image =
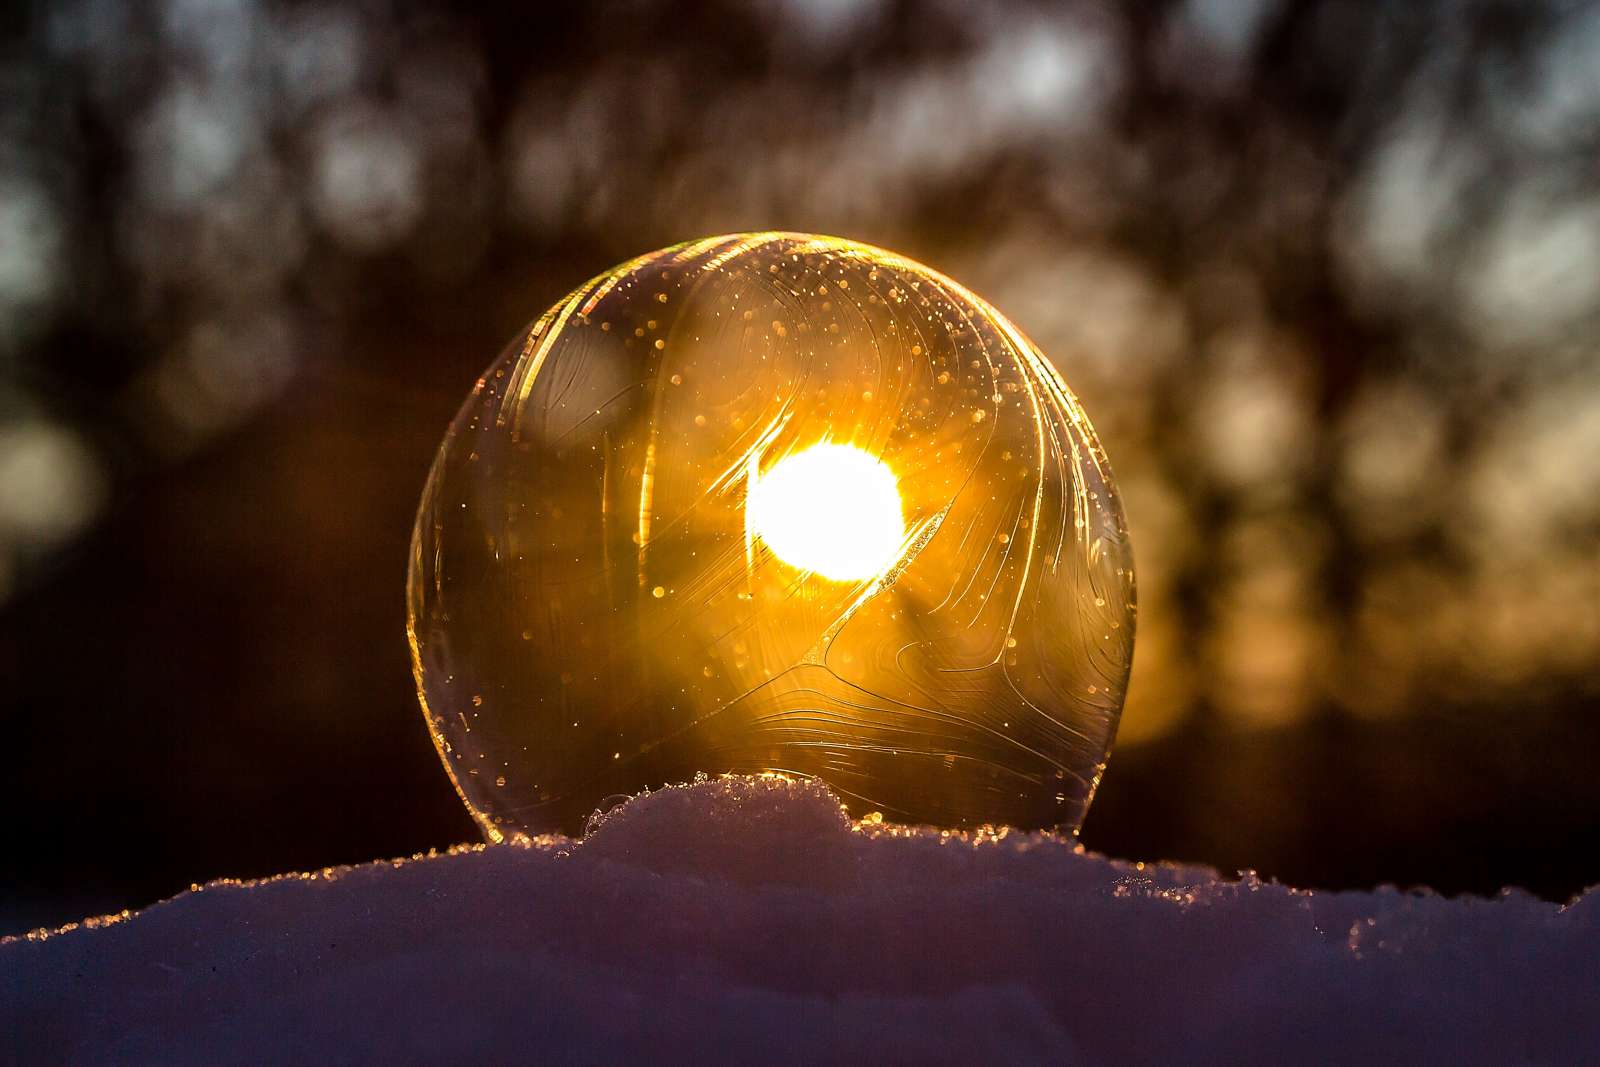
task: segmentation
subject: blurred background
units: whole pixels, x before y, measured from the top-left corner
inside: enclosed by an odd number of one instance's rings
[[[987,296],[1034,337],[1085,401],[1122,484],[1138,557],[1141,613],[1134,679],[1120,739],[1082,839],[1117,856],[1197,860],[1324,888],[1424,883],[1452,893],[1519,885],[1559,901],[1600,878],[1600,7],[1553,1],[1174,0],[1155,4],[866,0],[653,0],[563,5],[231,0],[34,0],[0,14],[0,718],[8,753],[0,825],[0,934],[149,902],[196,882],[406,854],[475,837],[433,754],[411,687],[402,593],[411,520],[434,447],[477,375],[509,337],[575,284],[633,254],[707,233],[778,227],[851,236],[920,258]]]

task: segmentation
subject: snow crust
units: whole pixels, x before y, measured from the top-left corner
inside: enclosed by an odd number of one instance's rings
[[[0,942],[0,1058],[20,1062],[219,1063],[618,1062],[961,1063],[1266,1062],[1579,1063],[1600,1061],[1600,888],[1562,908],[1511,890],[1492,900],[1397,892],[1313,893],[1197,867],[1112,861],[1051,835],[1004,832],[961,835],[851,821],[825,787],[773,778],[727,778],[645,794],[598,818],[580,843],[563,837],[244,883],[216,882],[133,915],[109,917]]]

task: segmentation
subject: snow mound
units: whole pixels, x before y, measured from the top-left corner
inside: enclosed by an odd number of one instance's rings
[[[1579,1063],[1600,1059],[1600,890],[1560,907],[1511,890],[1494,899],[1447,899],[1427,893],[1313,893],[1195,867],[1110,861],[1052,834],[957,834],[851,821],[825,787],[773,778],[726,778],[643,795],[596,819],[582,842],[560,837],[246,883],[218,882],[145,910],[0,942],[0,1060],[197,1064],[232,1062],[498,1062],[587,1063],[708,1061],[949,1063],[1280,1062]]]

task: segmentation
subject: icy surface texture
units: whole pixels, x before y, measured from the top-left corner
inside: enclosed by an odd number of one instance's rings
[[[1600,1041],[1600,891],[1563,908],[1514,892],[1489,901],[1407,893],[1312,893],[1196,868],[1111,862],[1051,835],[944,834],[851,823],[821,785],[739,777],[658,792],[618,807],[579,844],[563,837],[240,885],[217,883],[118,922],[0,943],[0,1060],[98,1063],[353,1062],[1202,1063],[1593,1063]]]
[[[645,255],[585,284],[549,311],[487,370],[448,432],[419,508],[410,578],[410,630],[420,697],[441,758],[490,841],[555,830],[574,833],[604,800],[705,773],[782,771],[824,780],[858,813],[942,826],[1078,827],[1096,786],[1120,716],[1133,644],[1134,574],[1124,521],[1105,457],[1077,400],[1033,345],[995,309],[951,280],[905,258],[852,242],[789,233],[717,237]]]

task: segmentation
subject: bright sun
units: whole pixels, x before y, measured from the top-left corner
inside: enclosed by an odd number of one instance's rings
[[[782,459],[764,474],[752,478],[747,505],[747,528],[785,562],[839,582],[872,578],[886,571],[899,555],[906,532],[895,474],[880,460],[857,447],[834,444],[820,444]]]

